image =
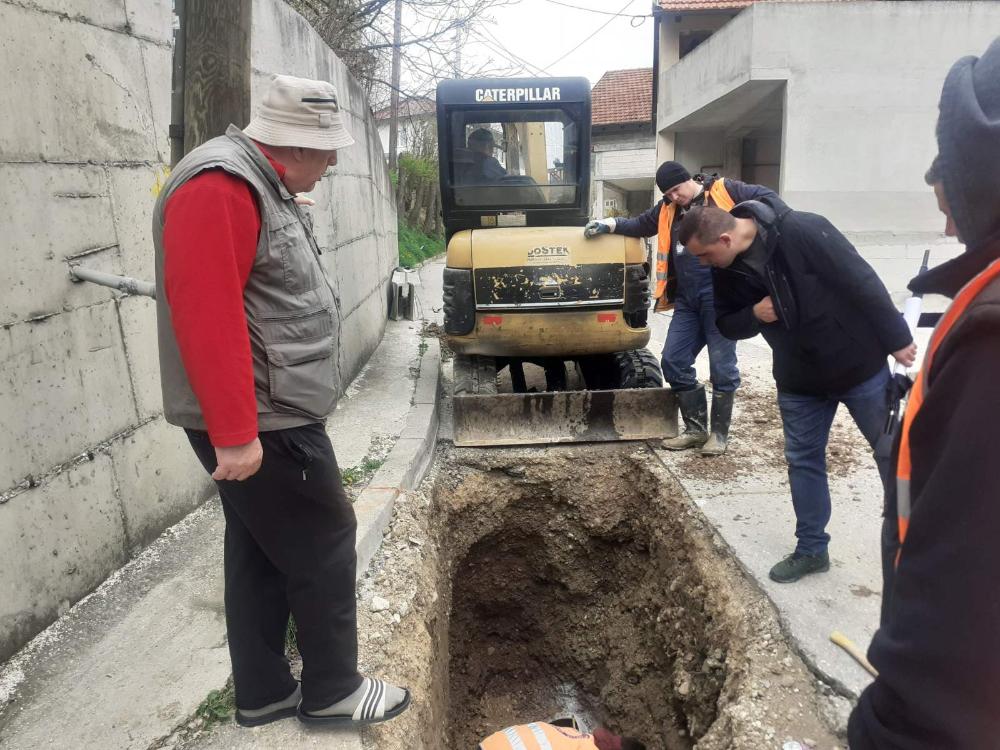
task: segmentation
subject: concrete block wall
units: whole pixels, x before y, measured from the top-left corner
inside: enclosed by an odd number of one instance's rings
[[[655,161],[655,149],[651,147],[598,152],[594,154],[596,165],[596,179],[611,179],[622,178],[651,177],[655,175],[657,165]]]
[[[8,73],[0,81],[0,215],[0,258],[7,270],[0,285],[0,633],[0,661],[9,656],[159,534],[211,495],[212,485],[192,455],[182,431],[162,421],[153,300],[68,280],[68,262],[118,274],[152,280],[151,207],[167,173],[173,18],[170,0],[39,0],[29,3],[0,0],[0,67]],[[388,278],[396,262],[396,221],[388,175],[375,127],[362,91],[304,20],[278,0],[260,0],[254,4],[254,97],[274,71],[330,79],[338,86],[357,144],[343,151],[334,176],[324,180],[315,192],[314,218],[327,269],[336,281],[341,311],[340,379],[345,385],[367,360],[384,331]]]

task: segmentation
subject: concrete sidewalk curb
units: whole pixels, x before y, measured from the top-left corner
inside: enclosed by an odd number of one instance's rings
[[[357,579],[361,580],[380,546],[385,529],[389,526],[396,498],[402,493],[413,489],[420,484],[432,462],[436,445],[439,423],[440,346],[436,339],[422,355],[412,403],[404,428],[382,466],[355,501],[354,508],[357,519]]]

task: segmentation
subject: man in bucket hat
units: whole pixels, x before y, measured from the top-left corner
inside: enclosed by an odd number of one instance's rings
[[[409,691],[358,674],[355,585],[355,518],[323,423],[337,399],[337,301],[319,259],[319,250],[296,194],[311,191],[326,171],[337,163],[337,150],[353,144],[335,88],[330,83],[276,75],[253,121],[242,131],[230,124],[226,134],[200,145],[177,164],[155,204],[153,221],[161,382],[166,421],[184,428],[198,459],[216,482],[226,519],[224,566],[226,620],[239,724],[258,726],[296,713],[304,722],[346,724],[379,722],[400,715],[410,703]],[[301,685],[291,675],[285,652],[285,636],[290,614],[295,618],[297,644],[303,660]]]

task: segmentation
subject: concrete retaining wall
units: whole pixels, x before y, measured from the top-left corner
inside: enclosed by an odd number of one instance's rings
[[[166,174],[172,47],[171,0],[38,0],[28,3],[0,0],[0,68],[8,73],[0,79],[0,213],[0,258],[6,270],[0,290],[0,565],[0,661],[5,658],[211,493],[211,484],[194,458],[181,431],[162,421],[152,300],[68,280],[69,260],[99,270],[153,280],[150,209]],[[376,347],[385,325],[388,276],[396,263],[396,218],[381,146],[362,90],[305,21],[278,0],[258,0],[254,6],[254,101],[273,72],[329,79],[338,87],[357,144],[341,152],[334,178],[324,180],[314,193],[314,217],[327,268],[338,284],[342,323],[339,361],[341,382],[347,384]]]

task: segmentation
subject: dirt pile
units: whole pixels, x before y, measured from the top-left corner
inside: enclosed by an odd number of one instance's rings
[[[744,386],[737,391],[729,447],[726,454],[705,461],[696,451],[688,451],[676,461],[676,468],[684,474],[711,481],[726,481],[758,473],[764,468],[784,473],[788,469],[784,457],[784,438],[775,389]],[[827,467],[830,478],[848,476],[866,461],[872,460],[866,443],[844,407],[840,406],[832,426],[827,449]]]

